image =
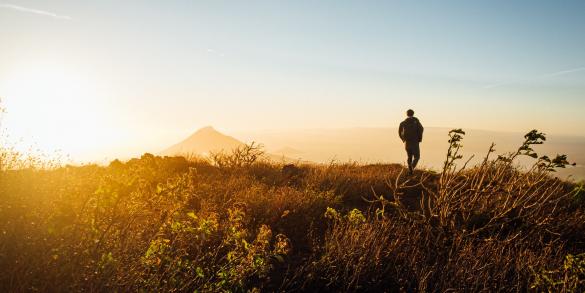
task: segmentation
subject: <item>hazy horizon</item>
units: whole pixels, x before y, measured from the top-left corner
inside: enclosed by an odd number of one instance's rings
[[[199,128],[210,125],[225,133],[267,130],[288,131],[299,129],[345,129],[355,127],[394,128],[402,120],[406,109],[413,108],[425,127],[459,128],[522,133],[535,128],[550,135],[585,137],[585,99],[585,20],[582,16],[585,1],[552,2],[540,1],[495,2],[435,1],[420,3],[403,1],[375,2],[305,1],[283,2],[254,1],[238,2],[210,1],[44,1],[14,0],[0,2],[0,96],[7,111],[2,118],[2,136],[9,136],[8,140],[48,151],[58,150],[86,161],[131,155],[166,148]]]
[[[491,291],[585,292],[585,0],[425,0],[318,0],[163,0],[0,0],[0,292],[378,292]]]
[[[311,144],[311,135],[328,135],[351,132],[354,136],[345,136],[341,142],[353,141],[374,147],[378,140],[363,141],[357,136],[374,131],[379,131],[381,138],[392,145],[383,155],[377,154],[376,159],[372,160],[344,155],[347,151],[334,148],[328,149],[327,145],[320,146],[322,154],[317,158],[305,158],[316,163],[325,163],[333,159],[340,162],[359,161],[363,163],[374,163],[378,162],[391,163],[401,163],[404,156],[399,138],[397,134],[397,126],[377,127],[358,126],[352,127],[341,127],[270,129],[253,129],[232,131],[216,127],[212,125],[206,125],[198,129],[177,131],[168,141],[162,141],[147,145],[138,143],[124,148],[113,148],[101,150],[95,153],[73,152],[63,148],[59,149],[44,149],[33,141],[22,139],[15,140],[10,137],[2,139],[6,146],[13,147],[19,151],[35,153],[48,157],[61,157],[63,163],[81,164],[90,163],[106,164],[115,159],[126,160],[140,156],[145,153],[160,154],[166,149],[184,140],[203,128],[210,127],[222,134],[248,144],[253,142],[261,145],[265,151],[272,152],[287,148],[296,149],[306,154],[307,150],[298,147],[304,145]],[[464,153],[477,155],[477,149],[486,150],[492,142],[500,144],[504,142],[506,152],[511,151],[520,143],[526,131],[497,131],[481,129],[462,129],[468,133],[467,143],[470,134],[480,133],[490,135],[481,138],[478,142],[474,134],[472,137],[473,149],[464,148]],[[448,131],[457,127],[443,127],[425,126],[426,134],[421,149],[423,153],[422,162],[429,161],[428,151],[435,153],[439,150],[441,158],[448,144]],[[548,138],[546,149],[550,151],[549,144],[559,145],[558,140],[564,143],[568,141],[577,142],[585,148],[585,136],[573,135],[558,135],[545,133]],[[585,164],[585,157],[579,156],[578,164]],[[366,151],[362,157],[371,158],[371,154]],[[429,133],[433,135],[432,140],[428,139]],[[575,156],[570,156],[570,160],[575,161]],[[395,159],[379,159],[385,157]],[[396,148],[400,144],[400,148]]]

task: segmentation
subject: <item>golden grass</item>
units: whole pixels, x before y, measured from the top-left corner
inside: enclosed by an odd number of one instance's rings
[[[585,215],[582,186],[555,179],[540,159],[530,171],[520,172],[513,164],[514,154],[494,159],[487,157],[482,164],[469,168],[457,168],[459,145],[452,135],[446,167],[441,174],[428,171],[417,171],[414,176],[405,176],[403,166],[343,164],[293,166],[259,160],[261,153],[249,149],[238,156],[216,155],[210,160],[195,158],[143,156],[126,162],[113,161],[109,166],[59,166],[36,168],[13,159],[12,167],[5,159],[0,175],[0,290],[4,292],[38,291],[47,292],[160,291],[164,292],[205,291],[449,291],[524,291],[529,290],[578,291],[584,289]]]

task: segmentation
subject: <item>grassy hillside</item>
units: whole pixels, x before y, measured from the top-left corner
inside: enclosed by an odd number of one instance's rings
[[[107,167],[93,165],[38,168],[38,162],[3,153],[0,177],[0,291],[18,291],[145,291],[179,292],[208,291],[388,291],[503,290],[507,291],[544,290],[585,290],[585,198],[583,186],[555,179],[551,170],[568,165],[564,157],[549,158],[534,154],[530,146],[544,139],[533,131],[516,153],[488,157],[479,165],[462,169],[464,163],[459,157],[462,132],[453,131],[442,173],[419,171],[407,177],[402,166],[341,164],[319,165],[282,165],[261,160],[261,150],[243,147],[230,154],[217,154],[206,160],[146,155],[126,162],[114,161]],[[528,172],[519,172],[513,165],[519,156],[536,157],[534,167]]]
[[[340,162],[355,160],[365,163],[396,162],[400,163],[405,162],[403,145],[398,136],[397,128],[354,128],[259,131],[237,132],[232,134],[244,141],[250,141],[262,142],[271,153],[281,154],[291,158],[301,158],[308,161],[319,163],[327,163],[334,159]],[[576,181],[585,180],[585,137],[575,137],[551,134],[546,143],[535,147],[538,152],[553,154],[559,153],[568,155],[572,162],[578,163],[576,167],[559,170],[556,175],[567,180],[570,175]],[[523,133],[466,129],[465,150],[466,155],[475,155],[471,162],[475,164],[480,162],[487,149],[492,142],[496,144],[496,150],[501,153],[508,152],[516,150],[523,140]],[[445,138],[450,128],[425,127],[423,141],[421,145],[422,154],[421,165],[433,170],[440,170],[445,158]],[[530,165],[530,160],[518,160],[519,165]]]

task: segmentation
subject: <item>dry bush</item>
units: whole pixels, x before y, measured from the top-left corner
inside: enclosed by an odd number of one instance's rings
[[[250,144],[246,144],[233,149],[229,152],[224,151],[214,152],[210,153],[209,158],[210,162],[214,165],[220,168],[228,168],[232,169],[236,168],[249,167],[264,156],[264,152],[262,146],[253,142]]]
[[[565,257],[572,259],[572,254],[584,252],[583,224],[585,220],[582,206],[578,202],[581,188],[549,176],[554,169],[568,165],[566,157],[558,156],[552,160],[545,156],[537,157],[530,145],[541,143],[545,136],[535,131],[527,133],[525,143],[514,153],[492,159],[493,145],[481,164],[472,168],[457,167],[464,132],[456,129],[450,133],[449,147],[445,164],[440,177],[427,173],[420,176],[403,177],[401,172],[386,184],[392,192],[391,198],[374,192],[374,198],[369,201],[375,208],[367,222],[357,225],[351,223],[351,216],[338,218],[327,231],[321,253],[313,262],[292,278],[291,288],[308,290],[328,288],[345,291],[399,290],[440,291],[450,290],[479,291],[487,290],[522,291],[539,288],[569,290],[582,287],[581,262],[575,261],[571,269],[559,270]],[[522,154],[536,159],[532,168],[523,172],[513,165],[515,159]],[[545,268],[554,269],[551,274],[542,273]],[[418,200],[418,205],[412,205],[414,199]]]
[[[518,156],[536,156],[530,145],[542,142],[544,136],[532,131],[517,152],[493,158],[491,148],[483,162],[475,167],[459,166],[462,132],[454,130],[451,134],[445,167],[440,174],[424,171],[405,178],[403,166],[343,164],[287,166],[263,160],[262,149],[254,145],[204,160],[199,158],[159,157],[147,154],[127,162],[114,161],[108,166],[55,166],[51,168],[3,168],[0,172],[0,290],[6,292],[39,291],[259,291],[500,291],[550,290],[555,291],[583,290],[583,257],[585,250],[585,198],[582,185],[564,182],[551,176],[553,169],[567,166],[566,158],[537,156],[531,170],[520,170],[514,163]]]

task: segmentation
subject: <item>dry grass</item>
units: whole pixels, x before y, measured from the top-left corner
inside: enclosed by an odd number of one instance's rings
[[[262,153],[252,147],[230,155],[215,154],[212,159],[145,156],[125,162],[114,161],[108,166],[46,166],[39,168],[28,158],[3,155],[0,181],[0,290],[4,292],[39,291],[178,291],[317,291],[524,291],[528,290],[583,291],[585,270],[585,212],[583,186],[565,182],[551,176],[551,169],[565,166],[567,161],[536,157],[533,169],[520,172],[513,163],[517,156],[531,155],[530,143],[540,142],[536,132],[517,153],[493,158],[489,156],[478,166],[461,168],[459,153],[462,133],[452,132],[445,168],[441,173],[420,170],[413,176],[405,176],[403,166],[343,164],[293,166],[261,161]]]

